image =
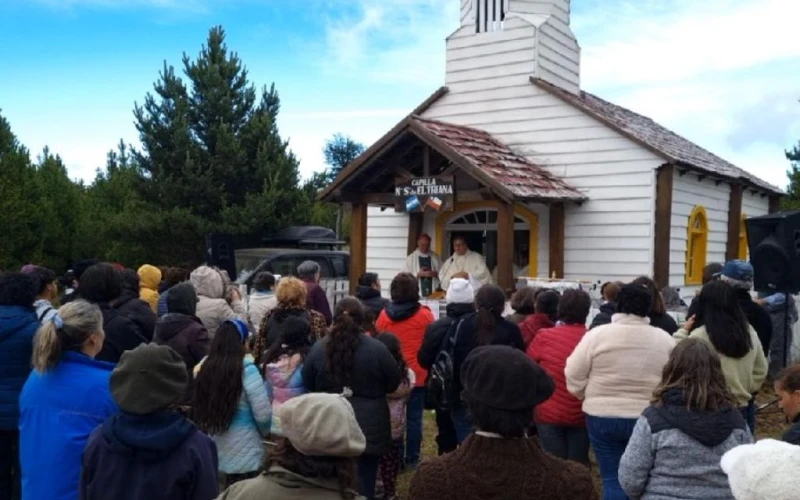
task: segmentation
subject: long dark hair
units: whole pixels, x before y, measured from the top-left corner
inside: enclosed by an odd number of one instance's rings
[[[333,381],[342,387],[348,387],[352,385],[355,362],[355,353],[364,322],[364,308],[358,299],[351,297],[345,297],[336,306],[332,325],[329,335],[330,339],[327,345],[327,367]]]
[[[720,354],[737,359],[746,356],[753,347],[749,329],[749,323],[739,304],[735,291],[731,286],[721,281],[711,281],[703,287],[697,300],[698,305],[693,330],[704,325],[711,343]]]
[[[657,286],[653,280],[646,276],[642,276],[632,281],[632,285],[641,285],[646,287],[650,293],[652,300],[649,314],[662,315],[666,313],[666,310],[663,299]]]
[[[492,343],[496,324],[502,320],[502,314],[505,308],[505,294],[500,287],[493,285],[485,285],[479,289],[476,295],[477,317],[477,335],[478,345],[488,345]]]
[[[237,411],[240,398],[243,391],[243,377],[245,349],[243,338],[235,324],[226,321],[219,328],[210,346],[208,355],[205,359],[194,382],[194,391],[192,405],[192,418],[199,428],[208,435],[221,434],[228,429]]]
[[[305,319],[294,316],[290,316],[285,319],[280,337],[265,353],[264,362],[265,365],[276,361],[283,355],[293,356],[298,353],[304,360],[311,348],[310,329],[310,325]]]
[[[729,388],[723,373],[719,357],[706,342],[698,339],[687,339],[677,344],[673,350],[668,361],[663,370],[662,381],[654,391],[652,403],[656,405],[662,405],[665,393],[673,389],[677,389],[681,391],[688,409],[702,412],[713,411],[724,408],[730,408],[734,406],[734,398]]]
[[[280,438],[273,452],[268,455],[265,466],[266,471],[273,465],[281,467],[305,478],[320,479],[337,479],[341,498],[350,500],[356,497],[355,490],[357,486],[356,463],[354,459],[341,457],[313,456],[304,455],[297,451],[287,439]]]
[[[401,380],[407,382],[409,381],[408,372],[408,366],[402,354],[400,341],[396,335],[387,332],[378,334],[375,338],[385,345],[396,362],[401,375]]]

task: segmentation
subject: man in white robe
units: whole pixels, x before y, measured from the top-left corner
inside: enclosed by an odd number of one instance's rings
[[[484,257],[480,254],[469,250],[465,240],[461,237],[457,237],[453,240],[454,254],[443,263],[441,272],[439,274],[442,289],[446,290],[449,285],[451,279],[455,277],[469,279],[476,291],[480,286],[493,283],[492,277],[490,272],[485,263]]]
[[[428,287],[425,286],[425,280],[431,279],[431,292],[439,288],[439,272],[441,268],[441,260],[439,256],[430,249],[431,239],[427,234],[423,233],[417,239],[418,248],[407,257],[403,272],[407,272],[417,277],[420,281],[420,289],[424,296],[430,294],[422,291]]]

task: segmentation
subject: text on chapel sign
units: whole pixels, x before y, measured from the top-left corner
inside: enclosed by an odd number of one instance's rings
[[[452,176],[443,176],[439,177],[421,177],[396,181],[395,187],[395,211],[400,212],[452,211],[454,207],[454,181]]]

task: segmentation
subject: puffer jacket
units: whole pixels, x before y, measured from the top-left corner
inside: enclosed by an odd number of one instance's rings
[[[376,323],[377,332],[388,332],[394,334],[400,340],[402,357],[415,374],[415,387],[424,387],[427,377],[427,370],[421,367],[417,358],[424,339],[426,330],[434,321],[433,315],[429,308],[421,305],[417,302],[411,303],[391,303],[380,315]]]
[[[585,425],[585,418],[582,409],[582,402],[570,393],[567,389],[564,372],[567,359],[572,353],[587,331],[585,325],[575,324],[571,325],[560,325],[553,328],[540,330],[527,349],[528,356],[540,365],[553,379],[555,383],[555,390],[551,398],[537,406],[535,410],[535,421],[539,423],[573,427],[581,427]]]
[[[0,307],[0,430],[14,430],[18,429],[19,413],[19,396],[31,370],[31,359],[33,347],[33,338],[39,326],[35,310],[31,308],[4,305]]]
[[[138,273],[140,280],[140,298],[149,304],[154,314],[157,313],[159,297],[159,286],[161,282],[162,274],[159,269],[151,265],[144,265],[139,268]]]
[[[556,325],[548,315],[540,313],[536,313],[528,316],[523,322],[518,325],[522,336],[523,342],[526,348],[529,346],[540,330],[554,327]]]
[[[107,303],[98,303],[97,305],[101,310],[103,317],[103,327],[105,336],[101,352],[94,358],[99,361],[104,361],[116,364],[120,359],[123,352],[134,349],[138,345],[149,342],[142,332],[135,323],[124,316],[118,311],[114,309]]]
[[[235,319],[247,321],[247,317],[244,305],[241,300],[235,300],[229,304],[224,298],[225,288],[222,276],[215,270],[206,266],[201,266],[193,271],[190,276],[190,281],[195,288],[198,296],[196,315],[203,323],[212,339],[223,322]]]
[[[269,434],[272,415],[271,406],[264,381],[254,363],[252,356],[246,355],[244,360],[243,381],[243,389],[236,412],[228,429],[220,434],[211,436],[217,447],[219,462],[219,471],[228,474],[241,474],[255,472],[262,466],[266,453],[263,438]],[[195,379],[202,369],[202,362],[195,367]]]
[[[149,304],[140,298],[138,294],[128,290],[124,290],[119,299],[113,304],[113,308],[121,315],[133,322],[137,327],[141,336],[145,338],[148,342],[152,341],[157,319]]]
[[[396,391],[400,383],[400,369],[386,346],[379,341],[361,333],[355,352],[350,402],[352,406],[357,420],[366,438],[366,448],[364,452],[366,456],[379,457],[389,452],[392,443],[389,408],[387,402],[387,396]],[[329,371],[326,351],[330,335],[315,344],[310,351],[303,368],[303,379],[309,392],[321,392],[341,394],[344,388],[332,379]]]
[[[278,360],[265,366],[265,379],[269,397],[272,403],[272,418],[271,433],[277,435],[283,435],[282,428],[278,414],[278,409],[287,401],[305,393],[305,387],[302,374],[303,358],[300,354],[281,356]]]
[[[443,346],[444,340],[452,324],[460,318],[475,312],[475,305],[472,303],[451,303],[446,305],[446,316],[437,320],[428,327],[417,357],[420,366],[428,371],[434,363],[438,354]]]

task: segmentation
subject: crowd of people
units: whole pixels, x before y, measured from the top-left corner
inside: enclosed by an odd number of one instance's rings
[[[354,296],[340,299],[332,310],[320,283],[320,267],[311,261],[299,265],[296,278],[258,273],[245,297],[224,271],[204,265],[192,271],[144,266],[135,271],[110,263],[84,260],[61,281],[53,271],[33,264],[0,275],[0,499],[50,500],[141,499],[397,499],[400,472],[411,473],[409,498],[423,500],[504,498],[573,500],[601,498],[592,481],[593,452],[605,499],[798,499],[788,478],[800,470],[800,365],[785,366],[783,323],[770,316],[792,297],[752,297],[753,268],[741,260],[710,268],[682,326],[666,311],[665,297],[650,277],[602,285],[603,303],[592,317],[592,299],[586,291],[521,288],[510,298],[501,288],[455,273],[447,279],[444,314],[438,319],[421,301],[422,281],[434,278],[427,266],[395,276],[384,299],[377,274],[364,273]],[[756,442],[755,396],[769,377],[791,426],[780,441]],[[422,459],[425,409],[435,413],[437,457]],[[504,316],[509,298],[513,314]]]

